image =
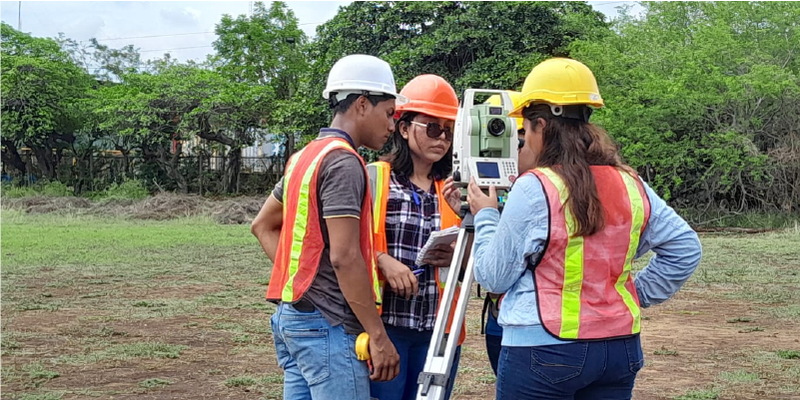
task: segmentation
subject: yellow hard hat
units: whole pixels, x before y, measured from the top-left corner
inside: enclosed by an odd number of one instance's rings
[[[516,108],[519,103],[519,100],[521,96],[521,92],[514,91],[510,90],[505,91],[508,93],[511,99],[513,107]],[[494,105],[501,105],[500,95],[494,95],[486,100],[485,104]],[[523,118],[515,118],[517,126],[517,130],[523,129]]]
[[[603,107],[604,103],[599,91],[594,75],[588,67],[582,63],[572,59],[564,58],[553,58],[544,61],[536,66],[525,79],[519,100],[515,104],[515,108],[508,116],[513,117],[522,117],[522,110],[532,103],[546,103],[554,105],[586,105],[598,108]]]

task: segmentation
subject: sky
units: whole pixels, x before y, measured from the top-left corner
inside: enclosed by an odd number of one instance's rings
[[[0,16],[3,21],[16,28],[20,18],[22,31],[37,37],[57,37],[61,31],[66,37],[81,41],[97,38],[101,43],[117,48],[130,44],[138,48],[143,59],[159,58],[168,51],[173,58],[183,61],[191,60],[202,61],[213,51],[211,44],[215,39],[214,28],[224,14],[235,16],[249,13],[251,1],[185,1],[179,2],[157,1],[119,1],[97,2],[66,1],[58,2],[21,1],[21,19],[19,1],[1,1],[0,6]],[[287,1],[288,5],[298,18],[300,26],[310,38],[315,35],[316,26],[334,17],[340,6],[347,5],[350,1]],[[635,3],[631,1],[588,1],[592,6],[609,17],[616,15],[618,7]]]

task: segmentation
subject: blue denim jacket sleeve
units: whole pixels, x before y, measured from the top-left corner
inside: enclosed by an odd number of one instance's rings
[[[691,276],[701,261],[701,244],[695,231],[644,182],[643,183],[651,205],[651,215],[641,238],[636,254],[637,259],[649,251],[655,253],[645,268],[636,275],[634,281],[641,306],[646,307],[664,302],[675,294]]]
[[[518,178],[508,196],[502,216],[496,209],[488,208],[479,211],[475,217],[475,236],[473,248],[475,275],[477,282],[489,292],[498,293],[506,293],[526,272],[527,260],[535,260],[542,251],[548,235],[549,225],[549,217],[546,199],[542,186],[538,179],[530,173]]]

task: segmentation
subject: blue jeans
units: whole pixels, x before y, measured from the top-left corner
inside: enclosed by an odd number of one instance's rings
[[[417,378],[423,370],[430,342],[432,338],[432,331],[420,331],[412,329],[394,327],[386,325],[386,329],[389,337],[399,353],[400,359],[400,373],[393,380],[386,382],[370,382],[370,391],[372,398],[380,400],[415,400],[418,389]],[[449,399],[452,392],[460,358],[460,345],[456,352],[449,380],[445,399]]]
[[[639,336],[630,338],[595,341],[581,341],[565,344],[531,347],[502,347],[498,369],[497,399],[578,400],[631,400],[636,374],[645,365]]]
[[[369,400],[369,372],[366,362],[358,361],[355,354],[355,344],[356,336],[345,333],[343,326],[332,327],[318,310],[311,312],[301,312],[289,304],[280,304],[271,321],[278,365],[284,370],[284,391],[283,398],[287,400]]]

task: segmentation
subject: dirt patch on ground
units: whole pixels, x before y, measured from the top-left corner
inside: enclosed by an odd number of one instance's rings
[[[256,283],[268,272],[249,268],[264,257],[255,243],[251,248],[212,249],[199,263],[224,261],[226,275],[196,278],[184,267],[185,253],[165,252],[163,263],[156,266],[152,274],[124,274],[119,270],[98,269],[98,273],[86,274],[91,261],[67,266],[34,264],[26,274],[3,266],[2,332],[3,399],[28,394],[63,393],[63,399],[91,398],[216,399],[279,399],[282,395],[282,372],[276,363],[269,322],[274,306],[263,301],[264,285]],[[800,399],[800,361],[793,352],[800,352],[800,322],[796,317],[796,281],[790,279],[796,271],[796,245],[777,247],[765,256],[762,243],[733,238],[729,241],[706,243],[708,263],[670,302],[644,310],[642,339],[646,363],[637,380],[634,400],[710,399]],[[494,399],[495,379],[489,365],[480,328],[482,299],[471,298],[467,318],[468,333],[455,386],[454,400]],[[752,252],[726,258],[719,257],[732,251],[727,247],[753,247]],[[776,272],[755,277],[743,276],[762,266]],[[758,261],[733,270],[728,267],[748,257]],[[723,279],[742,279],[742,283],[718,284]],[[755,291],[773,293],[758,297],[763,303],[753,300]],[[785,291],[771,288],[782,280]],[[204,207],[213,200],[200,200]],[[260,257],[247,257],[247,251]]]
[[[758,312],[754,305],[735,301],[707,302],[697,290],[685,290],[675,299],[660,307],[652,307],[643,314],[649,318],[642,323],[642,336],[646,365],[637,380],[636,399],[669,399],[686,393],[686,388],[706,389],[720,382],[720,376],[730,372],[746,370],[762,376],[750,382],[724,382],[728,387],[721,392],[719,398],[754,399],[778,398],[785,399],[799,399],[800,394],[773,396],[781,391],[783,385],[769,380],[771,367],[781,368],[772,361],[759,362],[759,358],[779,350],[800,349],[800,341],[796,333],[800,328],[800,324],[768,318]]]
[[[47,383],[48,390],[66,390],[65,399],[84,397],[75,390],[123,398],[181,399],[186,398],[280,398],[281,388],[280,371],[275,362],[270,335],[261,328],[248,327],[248,321],[268,326],[269,310],[237,310],[222,308],[208,308],[200,315],[187,315],[152,320],[103,322],[79,317],[98,316],[97,310],[71,308],[53,312],[39,311],[19,313],[14,316],[14,329],[25,333],[14,337],[21,351],[3,355],[4,365],[14,366],[18,373],[27,364],[39,362],[60,375]],[[646,310],[642,335],[646,364],[638,379],[634,398],[641,400],[667,400],[685,394],[688,388],[703,389],[718,381],[721,373],[743,369],[758,371],[761,367],[747,355],[780,350],[798,348],[798,324],[765,319],[750,305],[734,301],[724,301],[713,304],[702,301],[699,293],[688,290],[665,305]],[[470,333],[465,344],[454,399],[473,400],[494,398],[494,380],[484,352],[484,339],[478,332],[481,301],[474,298],[470,304],[467,324]],[[79,365],[58,361],[77,354],[91,355],[105,347],[144,342],[184,346],[177,359],[148,358],[104,359]],[[784,392],[780,384],[770,380],[769,365],[765,364],[759,380],[739,385],[732,383],[719,399],[798,399],[797,395]],[[29,391],[31,383],[23,379],[4,384],[4,392]],[[259,383],[238,386],[237,379],[251,377]],[[212,293],[219,288],[197,286],[192,292]],[[146,386],[162,381],[171,383],[156,387]]]
[[[163,193],[137,201],[126,199],[111,199],[95,202],[85,198],[73,197],[37,197],[6,199],[1,200],[3,208],[16,209],[32,214],[55,213],[70,213],[80,215],[113,216],[144,220],[166,220],[198,216],[207,216],[222,224],[246,224],[251,222],[258,213],[265,200],[261,197],[241,197],[225,199],[210,199],[195,195],[183,195],[171,193]]]
[[[800,368],[800,360],[774,360],[774,353],[780,350],[800,350],[800,324],[766,317],[754,305],[738,301],[722,301],[710,302],[705,294],[694,288],[681,292],[673,299],[662,305],[649,308],[643,311],[642,341],[646,365],[637,378],[633,400],[669,400],[685,395],[692,390],[718,390],[718,397],[688,396],[687,399],[800,399],[800,393],[791,393],[786,386],[786,378],[775,376],[777,372],[791,368]],[[484,337],[479,334],[481,301],[474,299],[470,302],[467,321],[468,335],[463,348],[454,398],[462,400],[478,400],[495,398],[495,380],[485,353]],[[724,381],[725,374],[746,370],[759,376],[744,375],[746,382]]]
[[[102,317],[96,310],[74,308],[54,312],[36,311],[17,313],[14,317],[13,349],[3,348],[4,383],[3,398],[14,398],[13,393],[32,392],[40,383],[29,374],[32,365],[40,365],[47,371],[55,372],[58,376],[47,381],[47,392],[64,392],[63,400],[91,397],[135,399],[143,398],[162,399],[215,398],[248,399],[277,398],[281,385],[269,334],[261,328],[254,331],[245,321],[266,321],[268,313],[252,310],[208,309],[203,316],[180,316],[139,321],[131,320],[109,321],[78,318],[87,316]],[[161,344],[179,350],[179,355],[157,356],[130,354],[108,356],[109,349],[142,344]],[[254,386],[237,386],[236,377],[252,377],[260,381]]]
[[[45,277],[34,279],[25,279],[23,284],[16,288],[39,294],[42,302],[66,300],[71,303],[78,302],[86,302],[92,300],[102,301],[106,298],[136,300],[156,300],[160,299],[183,300],[190,300],[227,289],[224,285],[218,283],[198,284],[186,284],[180,283],[180,278],[176,278],[172,275],[163,275],[151,280],[157,284],[141,287],[132,287],[122,279],[115,278],[102,285],[91,284],[99,279],[93,276],[80,277],[75,279],[73,285],[57,286],[50,286],[52,280]],[[4,299],[17,299],[13,296],[4,295]]]

